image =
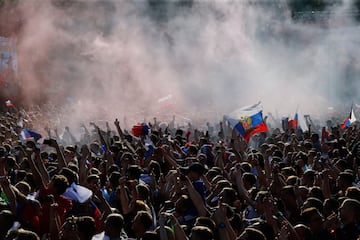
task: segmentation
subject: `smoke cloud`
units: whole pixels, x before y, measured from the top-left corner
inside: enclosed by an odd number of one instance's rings
[[[262,101],[265,115],[269,112],[276,113],[280,116],[291,116],[299,109],[316,117],[326,114],[329,105],[347,111],[352,101],[359,101],[360,86],[357,79],[360,73],[359,27],[348,13],[352,2],[346,1],[342,6],[333,6],[325,11],[330,17],[315,24],[293,20],[285,2],[279,1],[275,2],[219,1],[188,0],[156,1],[152,0],[118,1],[53,1],[31,0],[22,5],[23,28],[19,40],[19,68],[22,74],[23,97],[27,103],[46,102],[48,108],[61,106],[60,110],[48,115],[49,123],[56,125],[76,125],[81,122],[120,119],[126,116],[130,124],[157,117],[166,120],[175,115],[185,117],[176,119],[180,123],[186,119],[218,121],[226,114],[240,107]],[[171,106],[164,108],[157,100],[170,95]],[[317,14],[321,13],[309,13],[313,17]]]

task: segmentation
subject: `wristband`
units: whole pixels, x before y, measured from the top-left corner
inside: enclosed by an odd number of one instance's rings
[[[224,222],[220,222],[218,225],[218,228],[222,229],[225,228],[225,223]]]

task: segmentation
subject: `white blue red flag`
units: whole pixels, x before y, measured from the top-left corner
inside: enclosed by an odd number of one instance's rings
[[[351,107],[351,110],[349,115],[343,122],[341,126],[342,130],[343,129],[351,125],[351,123],[355,122],[356,120],[356,118],[354,112],[353,107]]]
[[[226,121],[235,129],[238,131],[240,135],[244,138],[247,143],[254,134],[261,132],[267,132],[268,129],[262,115],[262,109],[261,102],[258,103],[251,106],[248,106],[238,109],[231,113],[225,116]]]
[[[10,101],[12,100],[7,100],[5,103],[6,107],[14,107],[14,104]]]

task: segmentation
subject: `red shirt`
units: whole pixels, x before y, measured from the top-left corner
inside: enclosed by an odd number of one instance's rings
[[[52,194],[52,192],[47,188],[43,190],[40,190],[39,195],[39,200],[42,206],[42,214],[40,217],[40,231],[41,235],[49,232],[50,214],[50,204],[46,202],[46,196]],[[71,210],[72,206],[72,204],[71,200],[61,195],[59,196],[54,196],[54,202],[58,204],[57,211],[58,214],[60,218],[60,225],[62,225],[65,221],[65,217],[67,212]]]

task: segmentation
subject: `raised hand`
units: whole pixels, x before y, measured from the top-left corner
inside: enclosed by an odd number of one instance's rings
[[[117,117],[114,122],[114,124],[116,127],[120,127],[120,123]]]

